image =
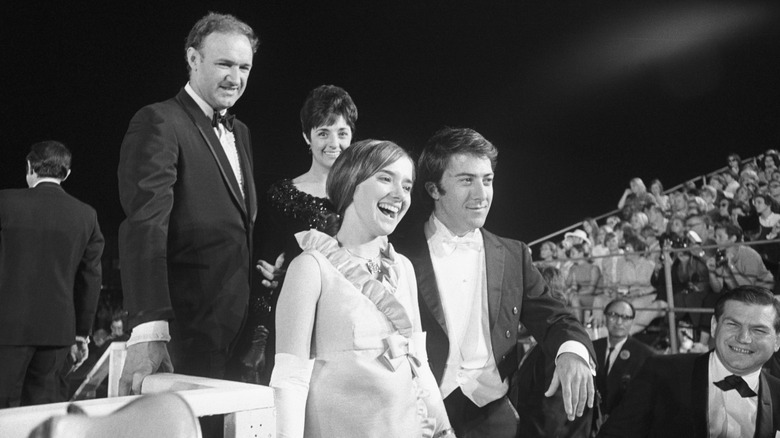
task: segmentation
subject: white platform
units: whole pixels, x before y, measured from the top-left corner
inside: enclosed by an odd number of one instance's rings
[[[225,438],[274,438],[276,429],[273,390],[264,386],[174,374],[154,374],[145,379],[142,386],[142,394],[153,394],[167,392],[178,392],[190,406],[196,416],[225,415]],[[51,416],[65,415],[68,405],[73,403],[79,406],[90,416],[100,416],[109,414],[140,396],[110,397],[116,393],[118,385],[118,375],[116,370],[120,370],[123,359],[123,343],[114,343],[120,345],[112,346],[114,360],[109,360],[111,367],[109,374],[109,398],[78,401],[17,408],[0,409],[0,438],[26,438],[31,430]]]

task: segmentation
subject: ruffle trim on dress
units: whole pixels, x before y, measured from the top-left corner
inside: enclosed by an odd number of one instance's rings
[[[337,239],[313,229],[308,231],[298,232],[295,236],[303,250],[314,250],[324,255],[333,266],[383,313],[403,338],[396,334],[383,340],[387,349],[380,357],[391,370],[396,370],[398,360],[409,360],[413,373],[412,382],[416,398],[416,414],[420,422],[422,438],[433,438],[437,420],[430,417],[425,399],[431,395],[420,384],[416,367],[421,367],[421,362],[409,350],[409,343],[413,333],[412,325],[405,308],[394,296],[400,277],[399,273],[401,268],[397,255],[392,246],[384,236],[383,249],[380,253],[380,269],[382,281],[375,279],[361,263],[354,260],[344,248],[340,247]],[[421,348],[425,348],[424,339]]]
[[[309,250],[317,251],[326,257],[331,264],[384,314],[399,333],[408,339],[412,333],[412,324],[406,310],[394,295],[398,285],[400,265],[397,259],[397,254],[390,243],[384,238],[384,248],[380,254],[380,269],[382,281],[375,279],[364,267],[362,263],[355,261],[344,248],[340,247],[336,239],[324,233],[313,229],[295,234],[295,236],[304,251]]]

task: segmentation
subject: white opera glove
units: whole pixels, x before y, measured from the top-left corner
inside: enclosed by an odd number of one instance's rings
[[[302,360],[297,356],[286,353],[276,353],[275,358],[275,364],[269,385],[274,388],[277,419],[277,438],[302,438],[304,433],[305,410],[311,376],[314,360]]]

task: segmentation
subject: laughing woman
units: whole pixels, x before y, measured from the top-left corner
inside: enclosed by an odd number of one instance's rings
[[[278,298],[278,283],[283,282],[283,274],[291,260],[301,252],[293,234],[310,229],[329,232],[336,214],[325,193],[326,179],[335,160],[351,143],[358,115],[358,110],[349,94],[342,88],[332,85],[323,85],[311,90],[300,111],[302,136],[308,147],[312,164],[307,172],[293,179],[284,179],[273,184],[269,190],[261,210],[262,215],[256,243],[260,257],[257,268],[264,277],[262,294],[253,298],[248,323],[248,334],[255,330],[258,340],[270,336],[264,349],[242,344],[240,351],[245,372],[244,381],[267,385],[273,368],[275,329],[274,325],[275,305]]]
[[[277,428],[279,437],[411,437],[452,436],[441,396],[428,364],[419,312],[414,272],[408,259],[394,251],[387,239],[408,209],[414,174],[414,163],[405,151],[392,142],[367,140],[353,145],[341,154],[327,179],[327,194],[343,220],[335,238],[315,230],[298,233],[296,237],[303,251],[290,265],[276,311],[277,340],[276,361],[271,380],[276,392]]]

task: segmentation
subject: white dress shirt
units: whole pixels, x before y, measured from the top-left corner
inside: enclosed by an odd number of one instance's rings
[[[733,373],[727,370],[718,357],[715,351],[710,355],[708,371],[709,380],[708,397],[708,416],[709,438],[754,437],[758,404],[758,397],[742,397],[737,390],[724,391],[715,386],[714,382],[720,381]],[[758,394],[760,369],[750,374],[741,376],[753,391]]]
[[[132,330],[131,335],[126,344],[128,347],[141,342],[158,341],[170,341],[168,321],[160,320],[158,321],[151,321],[140,324]],[[241,167],[235,142],[235,137],[233,133],[225,129],[224,125],[218,123],[218,126],[213,128],[228,159],[235,177],[238,183],[242,197],[245,197]],[[212,119],[214,110],[197,94],[188,82],[184,88],[187,93],[196,103],[199,107],[210,120]],[[224,114],[227,110],[223,110],[220,114]]]
[[[213,128],[231,165],[232,170],[237,181],[243,198],[244,196],[244,190],[242,173],[234,136],[233,132],[227,130],[222,123]],[[188,81],[185,87],[185,91],[189,94],[198,105],[207,117],[211,120],[213,116],[214,109],[199,96],[192,88]],[[220,111],[221,116],[225,114],[227,110]]]
[[[449,353],[440,386],[441,393],[445,398],[459,387],[465,396],[481,407],[506,395],[509,381],[501,379],[494,356],[490,339],[485,250],[481,231],[476,228],[462,237],[455,236],[433,213],[425,225],[425,232],[447,327],[449,343]],[[595,375],[595,368],[584,345],[575,341],[565,341],[559,349],[556,357],[565,352],[572,352],[583,358]]]
[[[611,370],[611,368],[622,349],[624,345],[628,338],[624,338],[613,346],[610,346],[608,339],[607,342],[607,351],[608,353],[610,348],[613,348],[609,355],[606,359],[607,359],[606,363],[607,367],[607,376]]]

